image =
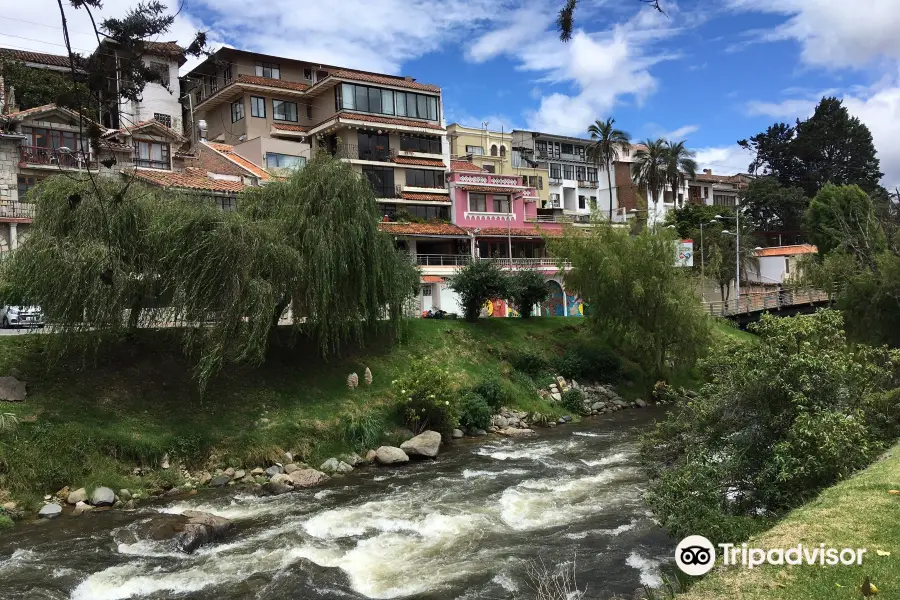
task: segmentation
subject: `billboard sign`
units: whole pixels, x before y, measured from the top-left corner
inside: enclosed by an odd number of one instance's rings
[[[693,267],[694,263],[694,255],[693,242],[690,238],[685,240],[676,241],[676,266],[681,267]]]

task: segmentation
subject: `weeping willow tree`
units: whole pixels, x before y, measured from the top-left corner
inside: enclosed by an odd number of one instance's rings
[[[223,212],[204,199],[112,180],[91,182],[67,177],[49,178],[31,193],[36,212],[30,238],[2,266],[3,295],[11,301],[40,305],[54,334],[51,344],[61,353],[74,349],[86,352],[138,328],[168,328],[180,336],[185,352],[196,359],[196,374],[201,390],[226,362],[263,362],[279,317],[290,304],[295,334],[312,337],[322,355],[336,352],[347,343],[362,343],[368,334],[399,325],[404,302],[415,291],[419,277],[414,267],[395,248],[391,237],[377,229],[378,214],[371,187],[343,163],[324,157],[315,159],[289,179],[252,190],[239,199],[239,211]]]

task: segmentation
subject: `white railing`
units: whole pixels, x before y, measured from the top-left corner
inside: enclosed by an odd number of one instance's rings
[[[487,260],[496,262],[499,266],[508,267],[558,267],[559,264],[557,259],[550,257],[528,258],[497,258],[488,257],[477,259],[483,261]],[[571,266],[567,260],[563,265],[567,268]]]
[[[417,254],[412,256],[415,264],[421,266],[462,266],[471,262],[471,256],[467,255],[428,254]]]
[[[564,215],[538,215],[534,216],[525,216],[525,222],[550,223],[571,223],[575,220],[572,216]]]

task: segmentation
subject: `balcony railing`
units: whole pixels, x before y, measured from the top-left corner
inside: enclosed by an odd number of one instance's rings
[[[30,203],[14,201],[10,202],[0,203],[0,217],[11,218],[22,218],[33,219],[34,211],[34,205]]]
[[[338,158],[354,160],[365,160],[383,162],[391,162],[394,157],[398,155],[398,150],[389,148],[379,148],[361,147],[357,145],[345,144],[338,147],[333,155]]]
[[[585,162],[585,156],[583,155],[577,154],[561,153],[561,159],[564,160],[578,162]]]
[[[552,175],[549,179],[549,184],[552,185],[562,185],[562,178],[560,177],[552,177]]]
[[[52,166],[67,169],[97,168],[97,160],[79,151],[74,151],[66,152],[59,149],[31,146],[20,146],[20,158],[21,162],[32,165],[41,165]]]
[[[589,188],[594,189],[598,188],[598,182],[596,181],[580,180],[579,178],[578,182],[578,187],[583,188]]]
[[[564,215],[538,215],[534,216],[525,216],[525,222],[548,223],[571,223],[575,220],[572,216]]]
[[[417,254],[412,257],[416,265],[423,266],[462,266],[468,264],[471,260],[471,255],[464,255],[434,254]]]
[[[550,257],[541,257],[539,258],[481,258],[478,260],[490,260],[495,262],[502,267],[558,267],[558,259]],[[563,265],[568,268],[571,264],[566,260]]]

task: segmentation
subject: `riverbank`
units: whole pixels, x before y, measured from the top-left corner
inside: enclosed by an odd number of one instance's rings
[[[719,567],[680,597],[686,600],[712,600],[722,598],[741,598],[745,600],[796,600],[855,599],[864,596],[859,589],[867,576],[880,592],[878,597],[891,598],[900,597],[900,472],[900,443],[867,469],[822,492],[817,499],[793,511],[773,528],[749,539],[748,546],[768,549],[796,547],[800,543],[817,549],[822,542],[828,547],[868,549],[862,565],[826,567],[816,566],[764,566],[751,570]]]
[[[406,436],[394,411],[391,381],[403,373],[412,359],[425,356],[449,369],[461,386],[472,385],[485,378],[498,376],[515,409],[559,418],[566,410],[539,397],[535,390],[547,384],[539,375],[533,379],[511,368],[513,357],[534,353],[551,362],[568,348],[585,342],[580,322],[563,319],[484,320],[472,325],[461,321],[412,320],[405,323],[402,338],[394,345],[388,339],[376,340],[363,351],[349,352],[326,361],[316,358],[307,347],[275,347],[267,363],[259,368],[237,367],[222,374],[201,398],[186,361],[163,332],[142,332],[142,337],[107,347],[94,364],[85,367],[80,358],[71,358],[50,369],[46,363],[46,336],[18,336],[0,341],[0,376],[15,372],[28,383],[27,401],[1,403],[0,412],[14,414],[18,424],[0,434],[0,504],[13,500],[20,508],[37,509],[43,497],[67,486],[72,490],[102,486],[146,494],[160,493],[183,483],[181,467],[210,470],[284,462],[285,453],[312,465],[351,450],[360,451],[374,442],[397,443]],[[629,402],[648,395],[652,384],[635,365],[626,362],[618,390]],[[353,390],[347,388],[347,375],[356,372],[361,384]],[[363,373],[368,366],[373,376],[372,385],[365,385]]]

